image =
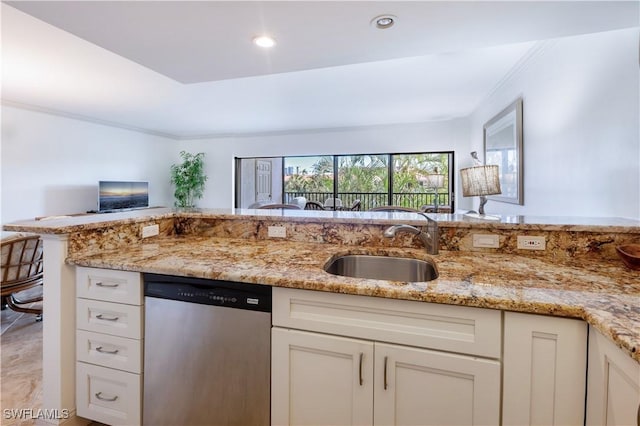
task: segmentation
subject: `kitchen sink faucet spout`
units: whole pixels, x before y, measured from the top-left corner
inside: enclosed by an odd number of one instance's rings
[[[427,225],[422,229],[409,225],[403,224],[391,226],[384,231],[383,236],[387,238],[394,238],[397,233],[407,232],[418,237],[428,253],[433,255],[438,254],[438,229],[437,222],[423,213],[418,213],[427,219]]]

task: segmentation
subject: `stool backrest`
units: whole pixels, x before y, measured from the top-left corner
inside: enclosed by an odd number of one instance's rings
[[[43,250],[42,241],[38,235],[18,235],[20,236],[3,239],[0,244],[1,259],[0,274],[2,281],[2,287],[13,285],[25,284],[42,280],[43,272]]]

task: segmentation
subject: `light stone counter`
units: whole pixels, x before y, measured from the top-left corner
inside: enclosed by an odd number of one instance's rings
[[[4,225],[3,230],[49,234],[64,234],[103,228],[107,226],[129,224],[152,220],[173,219],[219,219],[240,221],[278,219],[294,223],[309,223],[318,222],[338,224],[393,224],[398,222],[419,224],[424,223],[424,218],[417,214],[400,212],[285,210],[221,209],[187,209],[152,208],[115,213],[62,216],[19,221]],[[640,233],[640,220],[625,218],[605,218],[503,215],[500,221],[482,221],[465,218],[462,214],[427,214],[436,221],[440,227],[470,228],[492,230],[523,230],[628,233]]]
[[[322,266],[333,257],[348,253],[365,253],[422,258],[426,256],[408,233],[391,240],[382,237],[383,228],[395,223],[424,224],[424,218],[412,213],[269,210],[181,210],[157,208],[126,212],[23,221],[5,225],[4,230],[40,233],[50,238],[62,238],[65,242],[67,263],[95,267],[211,278],[307,289],[452,304],[581,318],[600,330],[640,363],[640,272],[625,268],[615,254],[615,245],[632,242],[640,243],[640,221],[621,218],[595,218],[503,216],[501,222],[479,222],[448,214],[428,215],[438,221],[440,254],[433,257],[439,272],[439,279],[426,283],[403,283],[338,277],[325,273]],[[542,235],[547,240],[547,251],[525,252],[515,248],[515,235]],[[477,249],[471,243],[473,233],[493,233],[500,237],[500,249]],[[287,240],[266,239],[268,226],[286,226]],[[143,240],[140,235],[141,227],[158,223],[161,235]]]
[[[590,261],[560,266],[543,259],[500,253],[441,252],[438,256],[427,256],[423,250],[407,248],[376,248],[283,241],[209,237],[188,235],[156,238],[146,242],[96,254],[71,257],[67,260],[74,265],[226,280],[305,289],[469,306],[580,318],[585,320],[608,336],[640,363],[640,281],[638,272],[629,270],[614,260],[597,263]],[[334,257],[343,254],[362,254],[395,255],[424,259],[431,258],[437,266],[439,277],[434,281],[423,283],[410,283],[340,277],[326,273],[322,267]]]

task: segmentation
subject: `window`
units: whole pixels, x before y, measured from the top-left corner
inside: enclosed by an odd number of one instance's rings
[[[323,204],[326,199],[334,197],[334,169],[333,156],[310,156],[308,157],[285,157],[283,162],[284,196],[282,202],[290,202],[296,197],[304,197],[309,201],[315,201]]]
[[[345,209],[360,201],[360,210],[368,210],[374,207],[389,205],[421,209],[437,205],[441,207],[448,206],[453,212],[452,181],[451,166],[453,162],[453,152],[436,152],[430,153],[369,154],[277,157],[271,158],[274,163],[274,174],[280,165],[282,173],[280,198],[274,189],[274,198],[270,201],[276,203],[291,203],[296,198],[304,197],[308,201],[313,201],[329,209]],[[254,202],[251,195],[256,191],[250,188],[252,183],[242,182],[242,176],[252,176],[249,172],[238,173],[236,207],[247,208]],[[249,159],[236,159],[237,168],[247,164]],[[259,158],[264,161],[269,159]]]
[[[422,154],[400,154],[392,155],[393,161],[393,198],[390,204],[419,209],[425,206],[437,206],[450,205],[451,198],[449,191],[449,157],[453,155],[449,153],[424,153]]]
[[[361,203],[361,210],[366,210],[378,206],[389,205],[389,155],[350,155],[350,156],[337,156],[338,168],[337,193],[336,197],[343,206],[350,206],[359,199]]]

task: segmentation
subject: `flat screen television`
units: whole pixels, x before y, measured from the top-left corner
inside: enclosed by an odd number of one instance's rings
[[[148,182],[114,181],[99,181],[99,193],[98,212],[110,212],[131,209],[145,208],[149,206],[149,199]]]

